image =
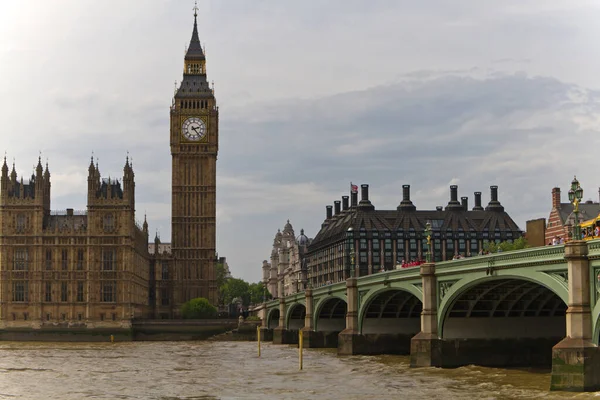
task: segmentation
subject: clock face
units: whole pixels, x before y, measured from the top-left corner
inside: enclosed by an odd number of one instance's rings
[[[192,117],[185,120],[182,126],[182,133],[185,138],[191,141],[198,141],[205,137],[206,133],[206,126],[203,120],[196,117]]]

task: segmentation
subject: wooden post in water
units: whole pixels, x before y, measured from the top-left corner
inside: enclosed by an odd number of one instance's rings
[[[258,357],[261,357],[261,339],[260,326],[257,326],[257,334],[258,352]]]
[[[303,334],[302,330],[299,330],[299,370],[302,370],[303,368]]]

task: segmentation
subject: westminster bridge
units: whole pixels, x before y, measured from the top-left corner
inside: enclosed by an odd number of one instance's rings
[[[600,330],[600,240],[570,242],[564,245],[540,247],[436,263],[426,263],[418,267],[382,272],[313,289],[267,302],[262,310],[262,335],[276,344],[296,344],[301,329],[305,347],[337,347],[339,355],[364,354],[410,354],[412,367],[455,367],[473,364],[485,366],[508,367],[552,366],[551,389],[581,391],[600,390],[600,351],[598,347]]]

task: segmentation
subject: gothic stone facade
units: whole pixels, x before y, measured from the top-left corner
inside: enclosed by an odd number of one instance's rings
[[[0,327],[25,327],[62,324],[70,326],[99,327],[129,327],[131,318],[148,316],[148,283],[149,279],[147,243],[148,235],[146,221],[143,228],[135,223],[134,206],[134,173],[129,162],[125,164],[122,183],[116,180],[102,179],[97,164],[90,163],[88,179],[87,212],[75,212],[71,209],[61,212],[50,212],[50,174],[47,164],[44,170],[39,160],[35,173],[27,183],[18,179],[14,165],[9,176],[5,158],[0,181]]]
[[[301,234],[296,237],[292,226],[288,220],[282,233],[279,229],[275,237],[271,254],[270,263],[266,260],[263,261],[263,282],[268,291],[274,298],[287,296],[302,291],[306,288],[307,276],[306,252],[311,241],[304,233],[304,229],[301,229]]]
[[[135,189],[133,169],[127,160],[122,182],[101,178],[98,166],[91,162],[89,167],[87,211],[50,212],[50,175],[47,165],[44,171],[40,161],[35,173],[27,183],[18,179],[14,167],[9,177],[5,158],[0,189],[0,326],[15,327],[39,327],[45,324],[92,327],[128,327],[134,317],[178,318],[181,304],[194,297],[205,297],[215,304],[217,300],[215,277],[216,207],[216,162],[218,147],[218,110],[213,90],[206,79],[206,59],[199,40],[195,13],[192,37],[185,59],[183,80],[174,97],[170,112],[170,146],[172,157],[172,243],[148,243],[148,228],[145,220],[142,228],[135,221]]]
[[[172,292],[162,293],[171,297],[173,310],[176,314],[183,303],[191,298],[202,297],[206,298],[215,305],[217,301],[217,291],[215,275],[216,235],[216,166],[218,143],[219,112],[213,89],[209,86],[206,69],[206,58],[199,40],[195,13],[193,33],[188,50],[185,56],[183,79],[174,97],[170,112],[170,146],[172,158],[172,239],[170,246],[173,268],[169,278],[172,282]]]
[[[485,208],[481,205],[481,192],[475,192],[475,205],[472,210],[468,210],[468,197],[463,197],[458,201],[458,188],[455,184],[450,187],[450,200],[445,208],[440,206],[433,210],[417,210],[410,199],[410,185],[403,185],[403,199],[396,210],[376,210],[369,198],[367,185],[362,185],[362,199],[358,203],[358,192],[351,193],[351,204],[348,204],[349,196],[343,196],[341,201],[334,201],[335,214],[331,205],[326,207],[327,213],[321,229],[310,244],[308,251],[308,281],[313,288],[345,280],[354,268],[354,276],[363,276],[395,268],[403,261],[424,260],[427,250],[427,239],[424,231],[428,221],[431,225],[432,253],[434,261],[451,260],[455,255],[467,257],[477,255],[488,242],[512,241],[522,236],[522,232],[500,204],[496,185],[491,187],[491,200]]]

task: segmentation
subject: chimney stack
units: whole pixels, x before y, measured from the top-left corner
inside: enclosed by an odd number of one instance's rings
[[[558,210],[561,208],[561,191],[559,187],[554,187],[552,190],[552,207]]]
[[[410,185],[404,185],[402,186],[403,192],[403,198],[400,204],[397,208],[398,211],[402,210],[407,211],[415,211],[417,207],[415,207],[410,199]]]
[[[463,207],[464,211],[468,211],[468,197],[461,197],[461,206]]]
[[[482,206],[481,197],[482,192],[474,192],[475,204],[473,211],[482,211],[484,210]]]
[[[450,200],[446,207],[446,210],[458,210],[464,208],[458,200],[458,186],[456,185],[451,185],[450,188]]]
[[[334,208],[330,205],[327,205],[326,208],[326,219],[328,220],[332,218],[332,208]]]
[[[490,187],[490,201],[487,206],[485,210],[493,211],[497,211],[501,212],[504,211],[504,207],[502,206],[498,200],[498,186],[493,185],[491,186]]]
[[[337,200],[335,202],[334,200],[334,205],[335,215],[337,216],[341,211],[341,201]]]
[[[362,184],[361,187],[361,200],[359,204],[358,208],[362,210],[369,211],[374,210],[375,208],[369,199],[369,185],[367,184]]]
[[[358,193],[356,192],[352,192],[351,195],[351,208],[356,208],[358,204]]]
[[[349,208],[349,196],[342,196],[342,211],[347,211]]]

